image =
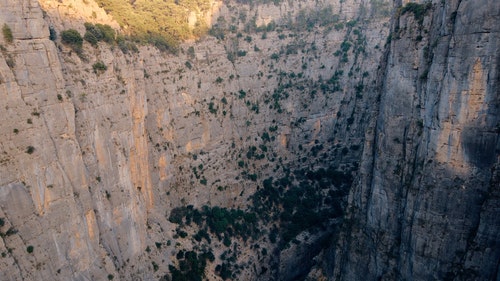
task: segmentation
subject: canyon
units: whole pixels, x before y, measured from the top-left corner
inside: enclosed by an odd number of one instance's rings
[[[175,53],[161,51],[150,45],[137,44],[135,51],[113,44],[84,42],[82,52],[77,52],[61,40],[62,31],[73,29],[84,35],[86,22],[107,24],[120,33],[124,28],[92,0],[0,0],[0,22],[4,32],[0,39],[0,117],[0,237],[0,280],[500,280],[500,35],[500,6],[496,0],[443,0],[423,1],[355,0],[210,2],[210,13],[192,14],[190,23],[203,19],[212,26],[209,34],[183,42]]]

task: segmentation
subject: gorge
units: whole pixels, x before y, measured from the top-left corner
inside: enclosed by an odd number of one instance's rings
[[[0,132],[0,280],[500,280],[500,69],[500,5],[497,0],[447,0],[417,1],[393,0],[209,1],[203,10],[191,11],[185,20],[190,28],[208,29],[206,34],[184,38],[178,46],[145,44],[133,40],[91,41],[84,35],[90,28],[109,27],[119,35],[127,34],[127,27],[95,0],[0,0],[0,96]],[[84,39],[80,50],[62,36],[67,30],[76,30]],[[129,2],[139,5],[148,1],[138,0]]]

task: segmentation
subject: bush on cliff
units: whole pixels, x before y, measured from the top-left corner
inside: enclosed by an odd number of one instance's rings
[[[10,44],[11,43],[13,42],[13,34],[11,28],[6,24],[4,24],[2,28],[2,31],[4,38],[5,41]]]
[[[61,32],[61,42],[65,44],[72,48],[73,50],[79,54],[81,54],[83,50],[83,39],[79,32],[77,30],[73,29],[69,29]]]

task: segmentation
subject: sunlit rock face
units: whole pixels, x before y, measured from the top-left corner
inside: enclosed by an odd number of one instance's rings
[[[200,15],[215,25],[212,34],[183,44],[177,54],[164,53],[150,46],[138,46],[138,52],[125,52],[118,45],[84,43],[82,55],[61,42],[60,33],[70,27],[85,33],[84,21],[121,27],[93,1],[0,0],[0,25],[6,24],[14,40],[0,34],[0,93],[1,97],[0,150],[0,280],[177,280],[181,278],[217,280],[391,280],[418,279],[495,280],[500,257],[498,208],[499,176],[499,8],[494,0],[436,2],[414,6],[423,12],[399,7],[391,1],[303,1],[276,3],[210,3],[212,15]],[[187,20],[195,25],[199,16],[191,16]],[[59,35],[51,41],[49,27]]]

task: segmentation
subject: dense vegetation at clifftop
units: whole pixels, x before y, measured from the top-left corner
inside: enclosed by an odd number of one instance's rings
[[[156,0],[149,1],[143,0],[133,0],[129,1],[113,0],[96,0],[96,2],[117,20],[124,30],[137,40],[155,43],[162,41],[171,47],[175,47],[180,40],[196,37],[207,32],[207,23],[198,17],[193,26],[189,26],[189,20],[190,15],[205,14],[210,8],[210,4],[208,0],[168,0],[170,1]]]

